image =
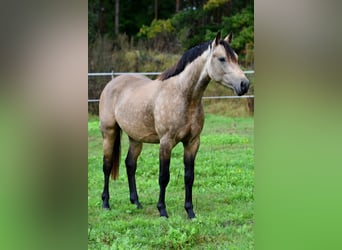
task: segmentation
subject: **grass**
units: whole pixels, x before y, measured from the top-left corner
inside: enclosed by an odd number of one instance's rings
[[[89,117],[88,124],[88,249],[254,249],[253,225],[254,219],[253,201],[254,173],[254,141],[253,134],[254,126],[252,117],[232,118],[207,114],[203,131],[201,137],[201,145],[197,156],[195,168],[195,181],[193,189],[193,196],[194,208],[197,218],[193,220],[189,220],[184,209],[183,158],[182,144],[177,145],[172,153],[170,173],[171,177],[166,194],[166,203],[170,219],[160,218],[156,205],[159,191],[158,180],[158,145],[145,144],[138,162],[137,179],[137,186],[143,209],[139,210],[129,203],[128,187],[124,164],[124,159],[128,146],[127,136],[123,133],[122,142],[122,156],[119,180],[110,182],[110,204],[112,208],[109,212],[102,209],[101,193],[103,188],[102,155],[101,137],[98,127],[98,121],[96,116]]]

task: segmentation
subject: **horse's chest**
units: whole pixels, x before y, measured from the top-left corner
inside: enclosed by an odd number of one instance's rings
[[[190,141],[199,136],[201,132],[203,127],[203,123],[202,123],[197,120],[198,121],[194,120],[191,122],[190,122],[185,126],[179,130],[176,136],[176,140],[179,141]]]
[[[200,134],[201,130],[202,130],[204,118],[201,110],[195,109],[182,109],[178,112],[170,112],[168,116],[169,117],[164,120],[167,121],[163,123],[164,127],[164,131],[170,134],[170,137],[176,138],[177,141],[181,141],[185,138],[191,137],[195,137]]]

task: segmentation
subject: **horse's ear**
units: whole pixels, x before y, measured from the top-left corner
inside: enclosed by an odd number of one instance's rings
[[[219,43],[221,39],[221,32],[219,31],[216,36],[214,43],[214,44],[216,47]]]
[[[231,31],[225,38],[224,40],[230,44],[233,38],[233,34]]]

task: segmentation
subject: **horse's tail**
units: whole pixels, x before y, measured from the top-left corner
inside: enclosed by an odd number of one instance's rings
[[[118,178],[119,174],[119,169],[121,154],[121,139],[122,131],[120,127],[118,125],[117,127],[117,134],[115,138],[112,155],[112,166],[111,175],[113,180],[115,180]]]

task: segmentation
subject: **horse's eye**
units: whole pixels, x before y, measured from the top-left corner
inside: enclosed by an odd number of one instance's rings
[[[220,62],[225,62],[225,58],[224,57],[220,57],[218,58]]]

